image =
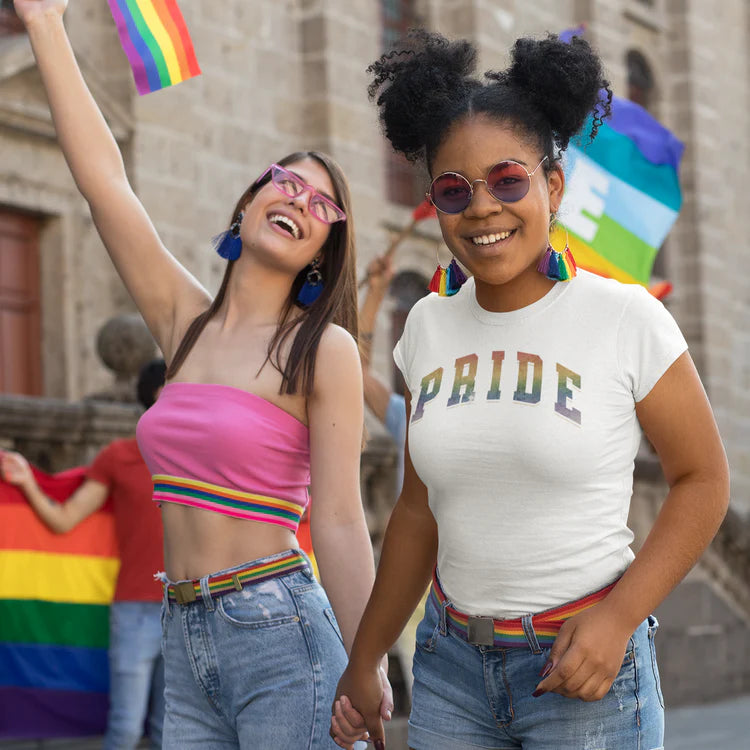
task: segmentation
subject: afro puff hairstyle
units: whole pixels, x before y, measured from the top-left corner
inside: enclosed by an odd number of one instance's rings
[[[503,72],[486,72],[483,81],[474,76],[477,54],[475,47],[467,40],[449,40],[440,34],[414,28],[391,52],[385,54],[368,68],[373,77],[367,93],[378,104],[383,131],[395,150],[404,154],[411,161],[423,160],[430,169],[435,153],[454,124],[467,115],[482,114],[513,126],[520,135],[535,143],[548,159],[548,170],[591,116],[590,139],[594,138],[605,117],[610,114],[612,94],[608,81],[604,79],[600,60],[586,41],[574,37],[569,45],[551,34],[540,40],[521,38],[516,41],[511,53],[511,65]]]

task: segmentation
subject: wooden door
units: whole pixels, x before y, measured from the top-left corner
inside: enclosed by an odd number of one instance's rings
[[[39,222],[28,215],[0,210],[0,392],[14,394],[41,395],[42,388],[41,371],[41,357],[39,251]]]

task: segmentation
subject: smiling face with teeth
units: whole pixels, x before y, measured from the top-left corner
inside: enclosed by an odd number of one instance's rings
[[[288,271],[293,278],[315,258],[319,256],[330,232],[330,227],[313,216],[309,210],[309,190],[295,197],[285,196],[268,181],[253,196],[245,206],[240,232],[244,247],[252,258],[271,265],[278,270]],[[321,193],[328,196],[334,196],[335,192],[331,178],[324,166],[313,159],[306,159],[286,165],[287,169]]]
[[[528,194],[517,202],[502,203],[492,196],[482,182],[475,183],[473,197],[468,207],[459,214],[437,214],[444,240],[457,259],[474,274],[478,301],[489,309],[498,308],[514,309],[530,304],[543,296],[554,284],[536,271],[536,266],[547,245],[550,214],[556,212],[562,199],[564,183],[563,172],[557,164],[545,171],[545,164],[532,176]],[[515,160],[531,172],[543,156],[530,139],[524,139],[519,129],[482,115],[470,115],[454,124],[437,150],[430,166],[432,176],[450,171],[461,173],[469,182],[485,179],[491,166],[503,160]]]

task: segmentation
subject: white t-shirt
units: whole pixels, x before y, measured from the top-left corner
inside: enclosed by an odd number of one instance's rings
[[[621,284],[580,270],[572,281],[557,283],[540,301],[508,313],[491,313],[478,306],[472,278],[455,297],[427,296],[414,305],[393,355],[405,378],[412,400],[408,438],[411,461],[429,493],[429,504],[439,528],[438,569],[447,597],[463,612],[503,618],[516,617],[562,605],[608,585],[625,571],[632,559],[632,534],[626,524],[631,496],[634,459],[642,436],[634,409],[687,346],[672,316],[642,286]]]

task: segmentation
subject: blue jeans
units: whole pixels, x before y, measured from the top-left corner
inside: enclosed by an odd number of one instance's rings
[[[606,696],[599,701],[586,702],[549,692],[538,698],[531,697],[550,651],[535,644],[522,648],[499,648],[471,645],[447,629],[444,615],[429,598],[424,618],[417,629],[412,710],[409,723],[408,745],[415,750],[474,750],[478,748],[499,750],[663,750],[664,710],[654,649],[654,635],[659,624],[652,616],[641,624],[630,639],[621,670]]]
[[[109,650],[110,672],[110,702],[104,746],[104,750],[129,750],[136,747],[143,734],[144,726],[148,717],[148,731],[154,748],[161,748],[164,710],[164,667],[161,652],[160,603],[156,602],[132,602],[113,602],[110,608],[110,643]]]
[[[331,707],[337,683],[348,661],[336,619],[326,595],[309,568],[265,581],[246,584],[243,589],[181,605],[165,600],[163,607],[163,647],[166,671],[166,714],[163,739],[163,750],[212,750],[235,748],[258,750],[337,750],[338,746],[329,738]],[[220,572],[229,574],[245,566],[239,566]],[[203,591],[207,591],[207,578],[201,580]],[[282,555],[275,555],[262,559],[269,562]]]

